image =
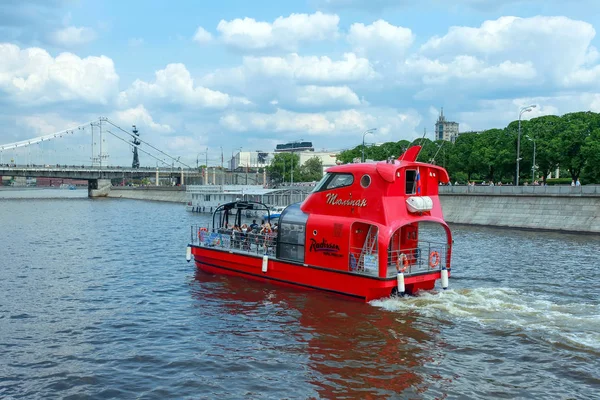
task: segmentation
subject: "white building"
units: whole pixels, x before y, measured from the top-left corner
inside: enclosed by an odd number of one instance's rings
[[[231,158],[228,162],[228,167],[230,171],[239,171],[247,168],[252,169],[264,168],[270,165],[274,157],[275,153],[273,152],[251,151],[240,151]],[[323,151],[319,152],[311,151],[294,151],[293,153],[299,156],[300,165],[302,165],[311,158],[316,157],[322,162],[323,167],[323,171],[332,166],[336,165],[336,159],[337,153]]]
[[[233,156],[228,162],[228,167],[231,172],[236,170],[250,168],[250,169],[263,168],[270,165],[274,155],[273,153],[260,151],[240,151]]]
[[[443,114],[443,107],[441,113],[435,125],[435,140],[442,140],[454,142],[459,135],[459,125],[457,122],[447,121]]]

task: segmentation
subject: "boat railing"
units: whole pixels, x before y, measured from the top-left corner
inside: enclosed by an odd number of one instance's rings
[[[369,253],[365,253],[363,247],[350,247],[349,254],[349,268],[350,272],[361,274],[376,276],[378,275],[378,266],[379,264],[378,259],[378,254],[375,252]]]
[[[256,231],[243,232],[225,228],[210,230],[205,226],[191,226],[191,244],[201,246],[212,247],[234,252],[238,252],[251,254],[275,256],[275,251],[277,239],[277,232],[263,233]]]
[[[405,269],[404,272],[407,275],[438,271],[447,266],[446,264],[447,256],[447,243],[420,241],[418,247],[395,250],[388,250],[387,271],[387,276],[392,277],[396,275],[399,269]]]

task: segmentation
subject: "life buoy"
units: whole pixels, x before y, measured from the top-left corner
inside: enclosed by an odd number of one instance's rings
[[[400,254],[397,258],[396,267],[398,272],[402,272],[403,273],[407,270],[409,266],[409,262],[408,258],[404,253],[400,253]],[[401,268],[401,264],[402,262],[402,266]]]
[[[199,228],[199,229],[197,234],[199,239],[202,239],[203,232],[207,232],[208,230],[207,228],[203,227]]]
[[[440,261],[440,256],[438,252],[437,251],[433,251],[430,253],[429,260],[429,264],[431,268],[435,268],[439,265]]]

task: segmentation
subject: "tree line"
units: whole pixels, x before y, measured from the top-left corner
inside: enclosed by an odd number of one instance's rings
[[[561,177],[568,177],[568,181],[580,179],[582,183],[600,183],[600,114],[592,112],[578,112],[557,116],[544,116],[521,122],[519,183],[539,181],[546,182],[549,175],[559,168]],[[518,137],[518,121],[514,121],[502,129],[491,129],[480,132],[466,132],[459,135],[454,143],[440,140],[417,139],[412,142],[405,140],[384,143],[377,146],[364,146],[365,159],[382,160],[399,157],[407,147],[419,144],[423,146],[417,161],[437,164],[446,168],[453,182],[487,181],[509,183],[514,183],[516,176],[517,145]],[[360,159],[364,147],[360,145],[355,148],[343,151],[336,157],[343,163],[349,163]]]
[[[284,184],[292,182],[308,182],[319,181],[323,175],[323,168],[322,161],[316,156],[308,159],[304,164],[300,165],[300,158],[298,154],[290,152],[281,152],[276,154],[268,167],[266,168],[272,183],[277,184]]]

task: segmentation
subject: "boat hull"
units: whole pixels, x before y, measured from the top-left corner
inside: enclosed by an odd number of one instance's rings
[[[197,267],[202,271],[213,274],[224,274],[243,277],[265,282],[270,282],[282,285],[298,287],[313,290],[322,290],[367,301],[391,296],[396,290],[397,282],[396,277],[388,278],[380,278],[315,266],[284,261],[273,258],[268,258],[266,272],[263,272],[263,256],[249,254],[209,247],[190,245],[192,255]],[[434,288],[435,282],[441,275],[439,271],[405,277],[406,292],[410,294],[422,290],[430,290]]]

